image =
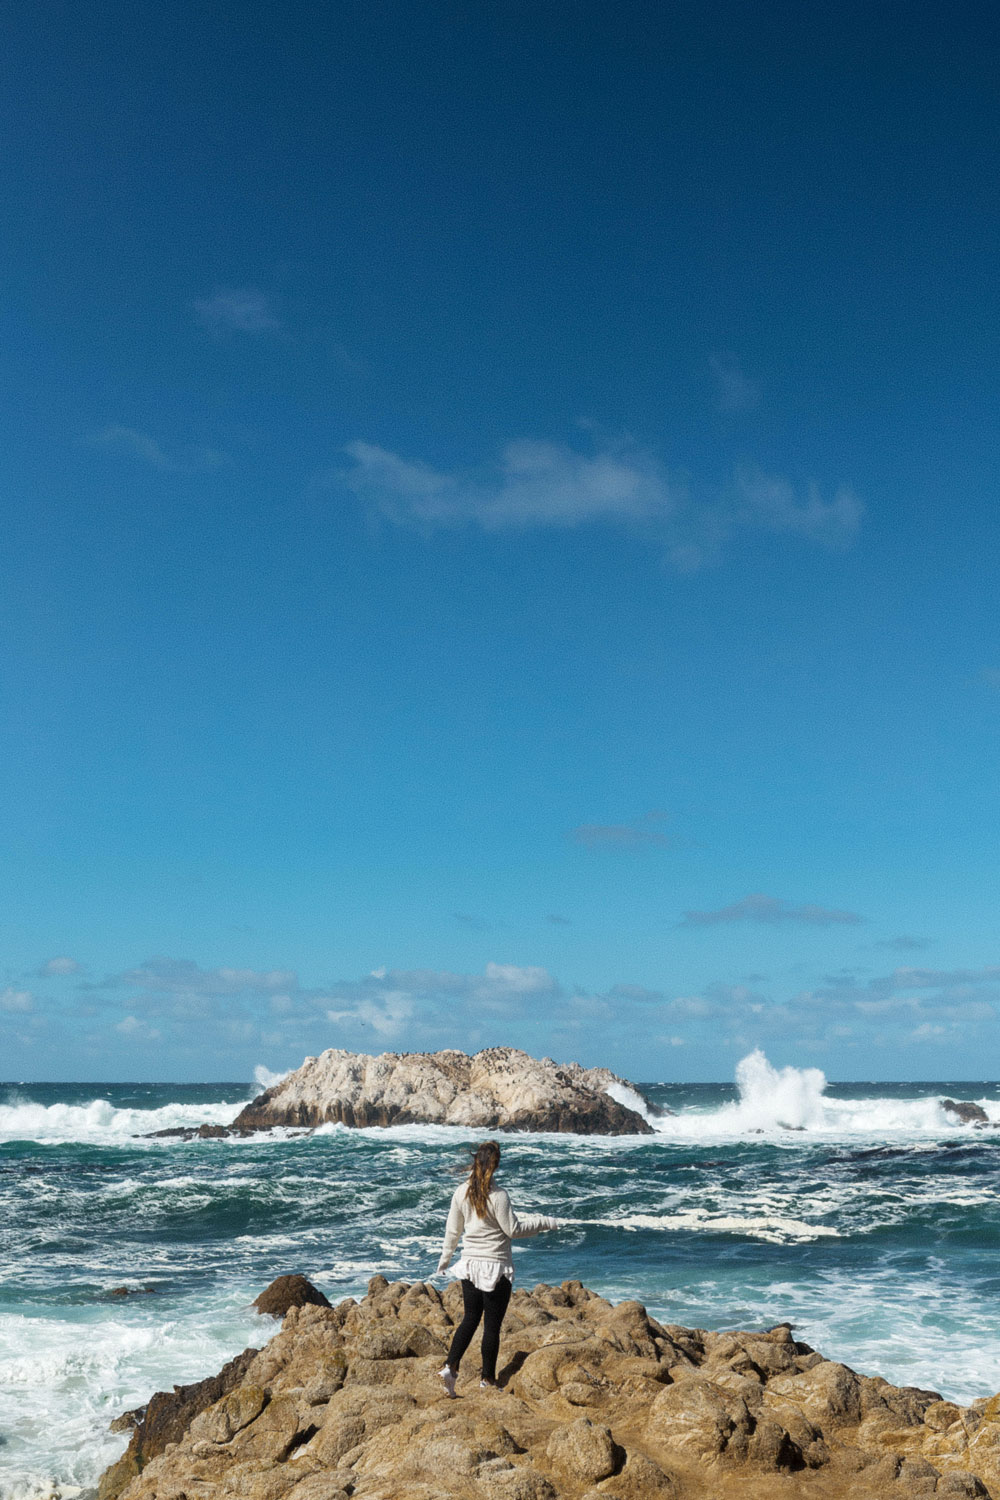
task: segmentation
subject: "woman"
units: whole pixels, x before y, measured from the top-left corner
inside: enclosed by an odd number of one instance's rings
[[[449,1275],[461,1281],[465,1317],[454,1334],[447,1362],[439,1373],[448,1395],[453,1398],[460,1362],[478,1326],[483,1319],[481,1388],[495,1388],[500,1329],[511,1295],[514,1272],[511,1256],[511,1238],[529,1236],[559,1227],[556,1219],[544,1215],[516,1216],[505,1188],[491,1185],[500,1160],[500,1147],[496,1141],[485,1141],[475,1150],[468,1180],[457,1188],[452,1198],[438,1272],[443,1275],[461,1236],[463,1240],[463,1254]]]

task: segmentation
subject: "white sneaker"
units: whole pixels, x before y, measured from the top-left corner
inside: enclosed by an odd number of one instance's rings
[[[456,1379],[456,1375],[447,1364],[438,1372],[443,1384],[447,1395],[453,1399],[456,1397],[455,1385]]]
[[[480,1389],[487,1390],[499,1390],[499,1384],[495,1381],[489,1381],[484,1378],[480,1382]]]

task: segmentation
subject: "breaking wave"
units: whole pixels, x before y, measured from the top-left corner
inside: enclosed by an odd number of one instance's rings
[[[827,1079],[819,1068],[774,1067],[759,1048],[738,1062],[735,1077],[738,1099],[710,1109],[687,1109],[673,1116],[647,1115],[655,1130],[676,1140],[723,1139],[757,1135],[787,1136],[791,1132],[817,1137],[867,1137],[874,1141],[910,1135],[919,1138],[936,1137],[965,1128],[943,1106],[943,1096],[840,1098],[829,1095]],[[990,1124],[1000,1124],[1000,1102],[986,1098],[971,1101],[982,1107]]]
[[[229,1103],[169,1103],[150,1109],[116,1107],[108,1099],[97,1098],[85,1104],[56,1103],[47,1105],[26,1100],[18,1100],[0,1105],[0,1142],[30,1142],[55,1145],[77,1142],[101,1145],[117,1144],[161,1130],[179,1127],[196,1127],[204,1123],[226,1125],[232,1122],[242,1105]]]

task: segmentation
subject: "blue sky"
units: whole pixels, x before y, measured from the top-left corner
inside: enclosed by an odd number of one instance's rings
[[[1000,974],[997,922],[997,622],[998,126],[995,19],[986,7],[592,4],[119,4],[87,12],[45,0],[11,20],[4,104],[3,497],[0,1076],[25,1079],[242,1078],[333,1045],[370,1051],[511,1043],[648,1078],[725,1079],[749,1048],[841,1078],[996,1077]]]

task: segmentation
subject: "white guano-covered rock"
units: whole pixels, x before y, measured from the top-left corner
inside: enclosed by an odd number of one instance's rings
[[[561,1065],[548,1058],[538,1060],[515,1048],[495,1047],[470,1056],[452,1049],[433,1053],[387,1053],[375,1056],[331,1049],[314,1058],[307,1058],[300,1068],[264,1092],[243,1110],[231,1127],[237,1131],[289,1126],[311,1128],[327,1122],[361,1127],[416,1123],[452,1125],[477,1130],[529,1130],[597,1134],[648,1134],[652,1130],[645,1116],[607,1093],[608,1086],[633,1092],[639,1105],[643,1101],[634,1086],[605,1069],[586,1069],[575,1063]]]

